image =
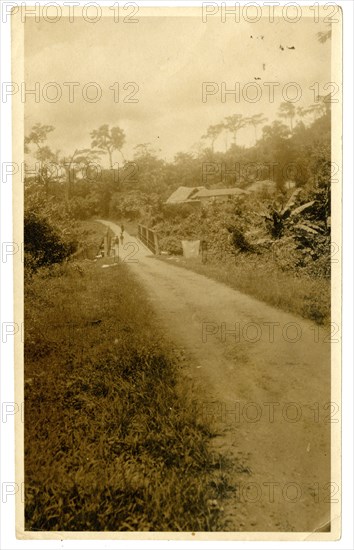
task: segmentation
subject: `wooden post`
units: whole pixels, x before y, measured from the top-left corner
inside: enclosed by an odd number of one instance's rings
[[[108,255],[108,237],[107,233],[104,237],[104,256],[107,257]]]
[[[155,254],[158,255],[159,253],[159,249],[158,236],[156,232],[154,231],[153,230],[154,244],[155,250]]]
[[[112,238],[110,230],[108,233],[108,256],[111,256],[112,254]]]
[[[111,249],[111,237],[109,229],[107,229],[107,231],[104,237],[104,253],[105,257],[108,257],[110,255]]]

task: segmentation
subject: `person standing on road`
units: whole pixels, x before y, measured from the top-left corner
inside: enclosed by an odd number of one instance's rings
[[[121,225],[121,229],[120,240],[122,246],[123,246],[124,240],[124,225]]]

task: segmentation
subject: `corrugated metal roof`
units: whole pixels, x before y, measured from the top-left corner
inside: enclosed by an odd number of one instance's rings
[[[206,189],[202,186],[196,187],[189,187],[181,186],[175,191],[174,191],[166,201],[166,203],[170,204],[174,204],[184,202],[190,199],[192,195],[199,191]]]
[[[248,193],[244,190],[239,188],[225,188],[221,189],[204,189],[198,192],[194,197],[195,199],[203,198],[223,196],[234,195],[238,195]]]

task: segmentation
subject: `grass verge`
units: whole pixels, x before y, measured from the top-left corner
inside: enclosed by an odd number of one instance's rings
[[[180,256],[159,256],[158,258],[171,264],[191,270],[223,283],[235,289],[261,300],[270,305],[311,320],[320,325],[326,325],[330,323],[331,298],[331,290],[330,279],[313,279],[305,275],[292,275],[277,268],[270,262],[262,262],[258,257],[252,258],[248,257],[244,258],[240,257],[234,262],[208,262],[203,264],[200,257],[187,259]]]
[[[220,458],[207,451],[211,433],[196,417],[186,384],[174,358],[161,337],[159,327],[144,292],[124,264],[103,270],[104,260],[95,262],[76,262],[41,270],[26,283],[25,306],[26,333],[25,338],[25,524],[27,530],[102,531],[206,531],[223,529],[220,509],[210,499],[219,498],[224,478]]]

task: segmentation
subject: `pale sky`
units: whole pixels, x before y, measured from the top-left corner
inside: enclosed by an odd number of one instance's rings
[[[34,88],[35,81],[39,83],[41,95],[47,82],[57,82],[62,92],[61,100],[53,104],[41,97],[37,104],[33,96],[28,96],[25,105],[25,133],[37,122],[54,125],[55,131],[50,135],[49,145],[67,155],[79,148],[90,147],[90,131],[105,123],[111,126],[120,126],[126,133],[126,143],[123,150],[126,159],[132,159],[134,145],[149,141],[163,159],[171,160],[178,151],[190,151],[210,125],[219,123],[227,116],[237,113],[247,116],[263,112],[270,122],[274,120],[279,103],[283,100],[281,90],[286,83],[296,82],[302,90],[302,98],[296,105],[308,105],[314,102],[314,93],[309,87],[318,81],[320,93],[324,95],[323,84],[331,81],[331,41],[321,44],[316,37],[317,32],[327,29],[324,25],[305,18],[296,23],[288,23],[281,18],[272,23],[263,21],[252,23],[228,21],[223,24],[219,18],[203,23],[200,17],[142,17],[137,24],[115,23],[112,18],[103,18],[95,24],[76,19],[71,24],[67,18],[55,23],[41,22],[28,18],[25,25],[25,79],[28,90]],[[254,103],[228,96],[226,102],[222,104],[220,91],[202,102],[202,82],[215,82],[220,89],[223,81],[230,90],[239,81],[241,89],[250,82],[260,84],[261,98]],[[102,97],[96,104],[85,101],[82,96],[84,85],[94,81],[102,90]],[[124,83],[135,82],[140,87],[135,96],[139,103],[127,103],[122,101],[133,88],[123,89]],[[254,139],[254,131],[250,128],[239,132],[238,141],[241,145],[251,145]],[[274,104],[269,101],[269,90],[263,82],[280,82],[276,88]],[[69,103],[69,89],[64,82],[78,82],[73,103]],[[108,88],[119,81],[121,98],[119,103],[115,103],[113,91]],[[225,139],[222,135],[215,144],[215,150],[225,150]],[[118,152],[113,160],[121,162]],[[47,90],[54,97],[54,87]],[[93,87],[86,92],[93,94]]]

